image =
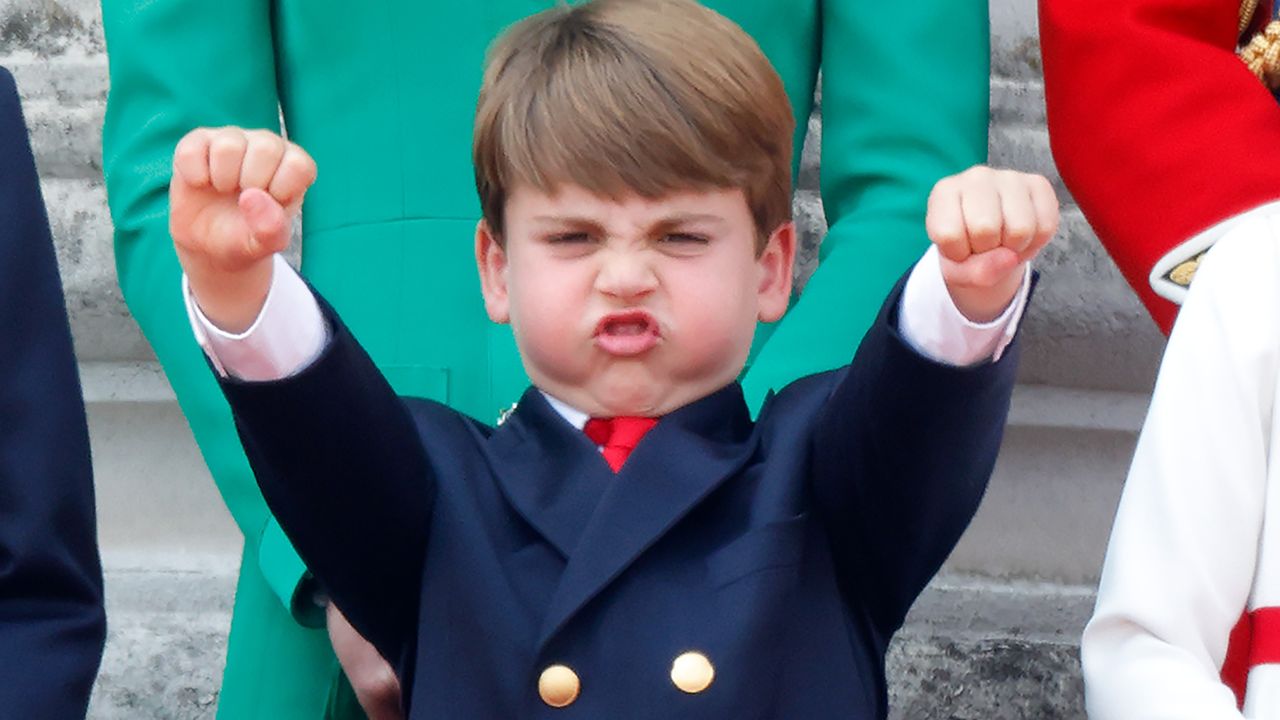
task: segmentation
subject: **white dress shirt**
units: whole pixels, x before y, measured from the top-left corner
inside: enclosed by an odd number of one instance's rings
[[[322,353],[328,341],[327,328],[313,293],[279,254],[274,259],[272,283],[263,307],[253,324],[242,333],[234,334],[221,330],[204,316],[191,294],[184,275],[183,293],[195,337],[219,374],[249,381],[270,381],[285,378],[304,370]],[[1028,298],[1030,271],[1028,267],[1018,294],[1001,316],[989,323],[972,323],[957,309],[943,281],[937,248],[932,245],[913,269],[904,289],[899,314],[899,329],[905,339],[917,352],[938,362],[962,367],[990,360],[997,360],[1014,337]],[[581,429],[588,418],[585,414],[548,395],[550,402],[571,424]]]

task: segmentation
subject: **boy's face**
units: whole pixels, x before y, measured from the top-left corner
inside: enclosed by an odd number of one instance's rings
[[[756,229],[744,195],[740,190],[684,191],[651,201],[635,195],[616,202],[575,186],[563,187],[551,196],[520,185],[509,194],[505,216],[505,250],[481,222],[477,232],[477,256],[487,311],[493,321],[511,323],[526,371],[537,387],[595,417],[662,415],[705,396],[735,380],[744,365],[758,320],[773,321],[781,317],[788,303],[795,250],[795,227],[789,222],[773,232],[763,253],[755,253]]]

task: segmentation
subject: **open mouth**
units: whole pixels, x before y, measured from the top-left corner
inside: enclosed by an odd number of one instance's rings
[[[648,312],[637,310],[607,314],[599,321],[595,329],[594,338],[597,347],[610,354],[622,356],[633,356],[643,353],[655,346],[660,338],[658,323]]]

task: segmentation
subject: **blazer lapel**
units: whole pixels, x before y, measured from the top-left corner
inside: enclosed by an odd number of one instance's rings
[[[614,476],[591,441],[556,412],[537,389],[530,387],[523,395],[515,410],[496,430],[489,443],[491,466],[501,489],[508,501],[526,521],[552,544],[566,560],[571,557],[587,524]]]
[[[638,445],[612,483],[606,481],[604,493],[575,547],[550,605],[539,637],[542,646],[578,611],[711,492],[739,470],[751,458],[755,445],[753,426],[739,386],[735,383],[716,393],[663,417]],[[602,458],[598,458],[599,465],[606,468]]]

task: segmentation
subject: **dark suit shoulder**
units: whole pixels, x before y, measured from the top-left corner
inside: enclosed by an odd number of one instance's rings
[[[447,432],[459,432],[472,433],[482,438],[487,438],[493,433],[494,428],[444,404],[431,399],[408,396],[399,396],[420,430],[429,428]]]
[[[814,414],[830,396],[834,389],[846,375],[849,369],[848,365],[836,369],[806,376],[789,383],[780,391],[768,395],[760,411],[757,423],[763,430],[780,419],[790,421],[798,415]]]

